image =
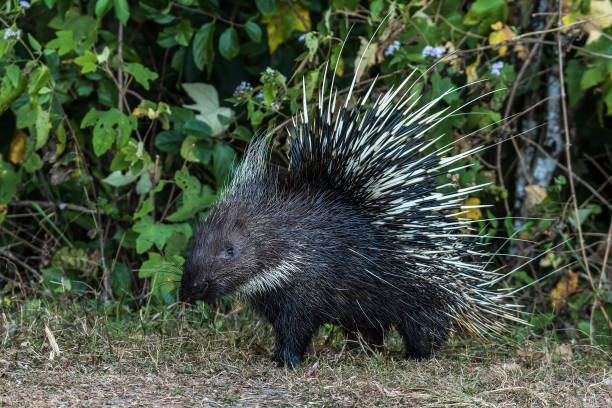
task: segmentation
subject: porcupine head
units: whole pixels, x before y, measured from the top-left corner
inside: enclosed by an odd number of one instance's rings
[[[458,188],[451,182],[441,185],[433,179],[460,168],[462,159],[479,151],[482,146],[449,157],[453,144],[434,150],[436,125],[457,111],[437,106],[452,89],[434,100],[422,102],[412,89],[411,76],[382,96],[370,101],[375,80],[361,99],[352,102],[353,82],[345,101],[339,101],[333,91],[333,78],[326,92],[326,74],[323,79],[317,105],[309,114],[305,94],[303,110],[296,116],[291,131],[287,170],[281,173],[270,168],[268,141],[264,135],[253,139],[230,184],[202,223],[184,267],[180,297],[186,301],[203,300],[209,302],[229,294],[239,294],[273,325],[276,337],[275,361],[295,367],[303,357],[311,338],[321,324],[329,322],[340,325],[347,333],[360,333],[368,341],[380,344],[389,327],[396,327],[403,338],[407,356],[425,358],[451,334],[460,330],[477,333],[496,332],[503,326],[500,320],[517,318],[502,301],[505,295],[489,286],[499,278],[480,261],[472,237],[466,231],[470,222],[460,215],[470,209],[461,205],[469,195],[480,190],[482,185]]]

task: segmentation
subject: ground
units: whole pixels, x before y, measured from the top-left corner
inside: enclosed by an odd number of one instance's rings
[[[349,345],[334,328],[325,328],[314,341],[306,361],[297,371],[276,368],[271,362],[272,336],[269,328],[249,312],[238,310],[195,318],[177,318],[174,310],[153,315],[113,316],[113,312],[99,314],[77,305],[69,309],[21,307],[1,312],[0,319],[0,406],[36,407],[57,406],[400,406],[474,406],[513,407],[521,406],[612,407],[612,367],[610,356],[598,347],[565,343],[542,336],[519,341],[492,341],[456,340],[437,352],[430,361],[403,360],[399,338],[392,335],[383,351],[370,350],[364,345]]]

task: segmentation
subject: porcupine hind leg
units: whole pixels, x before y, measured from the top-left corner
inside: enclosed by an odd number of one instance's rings
[[[410,318],[406,318],[398,324],[397,328],[403,339],[405,347],[406,357],[412,359],[429,359],[433,350],[440,342],[431,332],[428,328],[411,320],[407,320]]]

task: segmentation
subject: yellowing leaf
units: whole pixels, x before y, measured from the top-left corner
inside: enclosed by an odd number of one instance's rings
[[[26,144],[28,137],[26,133],[19,129],[15,129],[12,140],[10,146],[9,160],[13,163],[17,164],[24,160],[25,156]]]
[[[337,75],[339,76],[343,76],[344,65],[344,61],[343,58],[339,58],[335,70]]]
[[[491,25],[491,27],[494,31],[489,34],[489,43],[492,45],[504,42],[512,39],[516,36],[512,31],[509,26],[500,22]],[[506,54],[508,46],[504,45],[499,48],[498,52],[500,56],[504,56]]]
[[[576,21],[577,21],[576,18],[573,17],[568,15],[566,15],[562,17],[562,21],[565,25],[573,23]]]
[[[525,205],[528,210],[538,205],[547,197],[547,193],[545,189],[539,185],[535,184],[532,184],[525,187],[526,196]]]
[[[7,205],[4,204],[0,204],[0,225],[3,222],[7,214],[8,209]]]
[[[477,69],[479,65],[481,57],[481,54],[478,54],[476,61],[466,67],[466,71],[467,79],[468,83],[471,83],[477,81],[478,79]]]
[[[367,71],[370,67],[376,63],[376,54],[378,50],[377,43],[369,44],[367,39],[364,37],[360,37],[361,46],[356,56],[354,64],[356,68],[355,77],[355,81],[359,82],[363,73]]]
[[[550,294],[552,306],[554,311],[557,312],[561,306],[564,300],[568,298],[572,294],[576,292],[578,280],[578,275],[569,269],[568,269],[563,277],[559,281],[555,287],[551,290]]]
[[[268,44],[270,53],[273,53],[280,44],[289,39],[294,31],[300,31],[305,32],[310,31],[311,25],[309,10],[296,1],[292,6],[286,3],[282,3],[272,15],[265,16],[261,19],[261,23],[265,24],[268,36]]]
[[[455,46],[452,41],[447,41],[444,45],[443,47],[446,48],[448,56],[441,58],[441,61],[450,62],[450,63],[454,69],[458,72],[462,72],[461,69],[461,63],[460,65],[461,60],[457,55],[453,55],[453,54],[456,50]]]
[[[454,210],[451,212],[458,215],[454,216],[459,219],[465,219],[478,220],[482,218],[482,213],[480,208],[465,208],[468,207],[477,206],[481,203],[479,198],[473,197],[472,198],[468,198],[465,202],[463,206],[461,206],[461,210]]]
[[[601,37],[601,32],[612,25],[612,2],[609,0],[591,0],[590,5],[590,13],[581,17],[591,20],[589,24],[582,25],[585,30],[590,34],[587,40],[587,44],[595,41]]]
[[[503,23],[500,21],[497,22],[491,25],[491,29],[498,31],[502,29],[503,27]]]
[[[467,213],[463,214],[462,217],[467,218],[474,220],[478,220],[482,218],[482,213],[480,208],[464,208],[466,207],[477,206],[481,203],[479,198],[473,197],[467,199],[465,203],[461,210],[467,209]]]

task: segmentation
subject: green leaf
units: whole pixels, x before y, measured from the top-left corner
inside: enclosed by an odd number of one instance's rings
[[[26,88],[28,84],[28,80],[21,70],[20,71],[19,83],[17,87],[13,86],[13,82],[9,76],[7,75],[3,78],[0,87],[0,113],[1,113],[8,109],[19,95],[21,95]],[[21,107],[27,110],[29,108],[27,107]]]
[[[19,85],[22,74],[22,71],[19,66],[15,64],[12,64],[8,66],[7,65],[5,73],[6,77],[10,80],[10,84],[11,84],[13,88],[17,88]]]
[[[193,31],[190,20],[186,19],[180,22],[176,27],[176,31],[174,37],[178,44],[187,47],[193,35]]]
[[[165,303],[169,305],[175,303],[176,301],[172,295],[166,291],[164,287],[160,285],[160,289],[161,295]]]
[[[55,252],[52,257],[50,267],[64,271],[71,270],[85,271],[88,266],[88,256],[86,250],[82,248],[76,248],[68,246],[64,246]]]
[[[245,25],[244,27],[247,34],[252,41],[258,43],[261,41],[262,33],[262,31],[258,24],[252,21],[248,21]]]
[[[42,161],[40,157],[37,153],[31,153],[26,159],[26,160],[21,163],[22,167],[29,173],[32,173],[42,168]]]
[[[111,278],[111,286],[113,293],[116,297],[121,297],[130,293],[129,290],[131,286],[131,275],[128,268],[125,264],[121,263],[117,263],[112,273]]]
[[[491,31],[491,25],[499,21],[505,22],[508,16],[508,6],[504,0],[478,0],[473,3],[470,9],[463,19],[463,23],[472,25],[475,24],[479,24],[479,34],[485,34]]]
[[[169,48],[178,44],[175,38],[174,39],[176,32],[177,26],[166,26],[158,35],[157,40],[157,44],[164,48]]]
[[[36,137],[35,150],[39,149],[46,144],[49,134],[49,126],[50,112],[46,110],[42,110],[37,116],[36,121]]]
[[[191,105],[182,105],[186,108],[196,110],[201,113],[194,117],[203,122],[211,128],[212,136],[218,135],[227,129],[228,125],[221,122],[219,116],[230,118],[234,117],[231,109],[219,106],[219,98],[215,87],[209,84],[201,83],[183,83],[182,85],[187,93],[196,103]]]
[[[213,42],[215,27],[214,22],[213,22],[202,25],[196,33],[193,41],[192,48],[194,63],[198,69],[203,70],[206,66],[208,69],[209,76],[213,66],[214,55]]]
[[[170,153],[178,153],[184,138],[181,132],[176,130],[169,130],[160,132],[155,136],[155,145],[159,150]]]
[[[2,158],[0,155],[0,204],[5,205],[9,203],[16,192],[20,179],[19,173],[15,172],[9,164],[2,160]]]
[[[81,128],[89,126],[95,125],[93,133],[92,143],[96,157],[104,154],[112,145],[115,139],[118,146],[123,146],[128,139],[132,131],[137,125],[135,117],[128,117],[115,108],[105,112],[100,112],[93,109],[88,112],[83,119],[81,124]]]
[[[256,0],[256,5],[258,9],[264,16],[268,16],[272,14],[277,10],[278,6],[278,1],[276,0]]]
[[[222,33],[219,39],[219,51],[222,56],[227,59],[232,59],[238,55],[240,50],[240,47],[236,30],[232,27],[229,27]]]
[[[370,3],[370,11],[371,17],[373,20],[377,20],[380,14],[384,7],[384,3],[383,0],[375,0]]]
[[[101,19],[111,8],[113,4],[113,0],[96,0],[95,9],[95,14],[98,19]]]
[[[127,0],[113,0],[114,5],[115,13],[118,19],[124,24],[128,22],[130,15],[130,11],[129,6]]]
[[[607,110],[606,114],[611,116],[612,112],[612,82],[611,84],[609,80],[608,83],[608,89],[604,96],[603,95],[603,99],[607,106]]]
[[[51,73],[49,69],[46,65],[41,65],[32,71],[29,76],[30,80],[30,84],[28,88],[28,92],[31,96],[37,94],[40,89],[47,85],[51,78]]]
[[[319,40],[315,32],[310,32],[306,34],[305,39],[305,43],[309,53],[309,58],[313,58],[316,53],[317,50],[319,45]]]
[[[101,181],[106,183],[115,187],[120,187],[131,183],[137,179],[141,175],[139,174],[133,175],[130,168],[125,174],[120,171],[115,171]]]
[[[32,48],[36,53],[40,52],[42,48],[40,43],[29,33],[28,34],[28,40]],[[1,54],[0,56],[1,58]]]
[[[177,283],[180,279],[181,271],[179,265],[184,264],[184,259],[177,255],[166,255],[174,261],[165,261],[161,255],[153,252],[149,252],[149,259],[142,264],[138,274],[139,278],[151,278],[151,292],[158,301],[168,304],[175,302],[175,297],[170,293],[175,293],[177,289]]]
[[[213,170],[218,185],[221,186],[226,184],[229,180],[230,176],[233,172],[234,167],[237,161],[237,157],[236,154],[232,148],[226,144],[222,143],[217,143],[215,146],[213,158],[214,162]]]
[[[248,129],[247,127],[240,125],[235,128],[233,132],[236,135],[245,140],[250,140],[252,134]]]
[[[77,65],[82,66],[81,74],[89,72],[93,72],[96,70],[97,56],[89,51],[85,51],[85,54],[74,59],[74,61]]]
[[[149,90],[149,81],[154,80],[158,78],[158,74],[150,70],[141,64],[139,63],[128,63],[126,67],[125,66],[125,71],[133,75],[135,80],[143,86],[145,90]]]
[[[208,207],[214,203],[217,197],[213,194],[208,186],[202,186],[196,177],[190,175],[186,167],[184,170],[175,172],[175,181],[177,186],[183,191],[182,198],[182,204],[177,211],[166,218],[169,221],[177,222],[180,221],[192,220],[198,212]]]
[[[565,80],[566,80],[569,98],[569,104],[572,106],[576,104],[582,95],[583,93],[580,86],[580,80],[583,70],[583,66],[576,60],[570,60],[567,65],[565,72]]]
[[[76,50],[77,44],[73,37],[73,32],[69,30],[62,30],[55,33],[57,38],[52,40],[47,43],[46,47],[50,49],[56,49],[58,54],[61,56],[71,51]]]
[[[606,72],[600,66],[596,65],[596,66],[590,68],[585,71],[582,76],[580,83],[580,87],[582,90],[587,89],[598,84],[604,80],[606,76]]]
[[[143,171],[136,186],[136,190],[137,194],[142,195],[143,195],[149,192],[152,188],[153,187],[151,178],[151,174],[147,171]]]
[[[183,128],[186,133],[193,136],[197,139],[208,140],[212,133],[212,130],[210,126],[204,122],[200,120],[196,119],[191,119],[185,123]]]
[[[161,255],[157,253],[150,252],[148,260],[143,262],[140,268],[138,273],[138,277],[142,279],[145,278],[151,277],[154,273],[160,269],[164,261]]]
[[[168,225],[170,224],[154,224],[150,216],[144,216],[134,224],[132,229],[139,234],[136,240],[136,251],[140,254],[145,252],[151,248],[154,244],[161,251],[171,236],[175,234],[181,234],[189,238],[192,234],[191,228],[187,223]]]

